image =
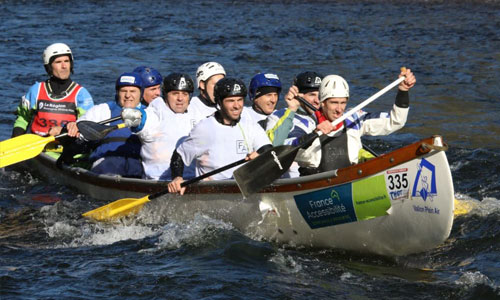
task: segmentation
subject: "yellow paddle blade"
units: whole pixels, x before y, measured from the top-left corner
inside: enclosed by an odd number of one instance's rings
[[[51,142],[55,140],[55,136],[43,137],[33,134],[25,134],[0,142],[0,168],[14,164],[35,157],[41,153],[46,145]]]
[[[459,201],[456,199],[454,199],[454,217],[456,217],[469,213],[474,207],[475,206],[471,203],[464,201]]]
[[[138,213],[142,208],[144,204],[150,201],[149,195],[142,198],[126,198],[115,201],[106,205],[85,213],[82,216],[100,221],[107,221],[130,215]]]

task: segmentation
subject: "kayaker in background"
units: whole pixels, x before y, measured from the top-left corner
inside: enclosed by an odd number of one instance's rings
[[[141,66],[134,69],[133,72],[139,73],[141,76],[144,90],[141,102],[147,107],[153,100],[161,95],[161,86],[163,79],[161,74],[155,68],[145,66]]]
[[[324,116],[329,122],[321,122],[314,131],[322,131],[325,135],[320,138],[321,143],[313,144],[310,153],[321,153],[318,167],[300,168],[301,176],[347,167],[358,162],[358,154],[362,147],[361,136],[368,135],[374,136],[387,135],[400,129],[405,125],[409,109],[409,91],[416,83],[415,77],[409,68],[401,71],[399,77],[406,75],[406,79],[399,84],[396,99],[392,109],[389,113],[368,113],[364,111],[357,112],[336,127],[332,127],[332,122],[343,115],[349,98],[349,85],[340,75],[329,75],[323,78],[319,90],[319,95],[321,103],[321,109]],[[318,133],[312,132],[297,139],[298,143]],[[297,94],[292,90],[285,96],[289,99],[294,98]]]
[[[170,192],[184,193],[185,188],[181,188],[181,184],[184,180],[184,166],[196,161],[196,177],[246,157],[253,159],[260,153],[271,147],[270,142],[262,127],[248,118],[241,118],[244,102],[247,92],[245,85],[241,80],[230,78],[224,78],[217,82],[214,88],[214,98],[219,107],[215,114],[200,121],[193,129],[189,135],[175,150],[171,160],[172,182],[167,186]],[[210,177],[213,181],[232,178],[235,167]]]
[[[199,91],[199,95],[192,98],[190,105],[190,110],[197,110],[201,115],[209,116],[213,114],[217,109],[217,105],[214,99],[214,87],[217,82],[218,81],[226,76],[226,73],[222,65],[216,62],[208,62],[199,66],[196,73],[197,84]]]
[[[163,94],[163,98],[159,97],[152,101],[142,116],[141,126],[133,127],[132,131],[138,135],[142,142],[141,155],[144,172],[143,178],[147,179],[162,180],[171,180],[170,164],[170,160],[175,149],[189,134],[191,130],[197,122],[206,117],[198,114],[195,110],[188,109],[190,98],[194,90],[194,82],[187,74],[175,73],[171,73],[164,79],[162,88]],[[189,178],[194,177],[194,164],[184,170],[184,177]]]
[[[243,107],[243,117],[248,117],[260,124],[265,130],[266,126],[267,117],[274,112],[277,104],[282,87],[282,85],[278,75],[271,73],[259,73],[252,78],[249,85],[249,93],[248,91],[249,98],[252,103],[252,107]]]
[[[60,134],[63,126],[70,122],[74,121],[94,105],[93,99],[88,91],[83,87],[71,80],[70,76],[73,72],[74,66],[74,58],[71,50],[66,44],[60,43],[55,43],[48,46],[43,53],[43,61],[45,69],[49,77],[46,81],[35,83],[22,98],[16,113],[17,117],[13,127],[12,138],[26,133],[29,126],[30,132],[43,136],[51,135],[54,136]]]
[[[100,174],[120,175],[127,177],[141,177],[143,172],[140,157],[141,144],[139,138],[131,132],[130,128],[122,128],[111,132],[103,139],[97,143],[89,158],[92,164],[91,171]],[[134,126],[139,126],[142,119],[142,112],[145,107],[141,102],[143,91],[143,84],[141,75],[134,72],[127,72],[120,75],[116,81],[115,88],[116,92],[114,101],[110,101],[102,104],[97,105],[88,110],[79,120],[87,120],[97,122],[121,115],[124,121],[129,127]],[[73,122],[68,124],[68,132],[70,136],[78,136],[77,124]],[[120,120],[108,124],[113,125],[119,124],[122,121]]]

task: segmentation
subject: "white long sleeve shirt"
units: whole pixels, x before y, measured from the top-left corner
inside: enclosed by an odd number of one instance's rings
[[[144,172],[144,178],[148,179],[163,180],[171,180],[170,162],[173,153],[176,148],[189,134],[195,124],[205,117],[194,110],[189,109],[184,113],[176,113],[171,110],[160,96],[152,101],[146,109],[146,121],[142,130],[137,133],[142,143],[141,151],[141,155]],[[185,177],[189,178],[194,176],[194,165],[185,169]]]

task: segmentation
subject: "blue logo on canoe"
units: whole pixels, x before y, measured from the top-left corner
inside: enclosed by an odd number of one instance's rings
[[[436,175],[435,166],[423,158],[418,166],[418,170],[413,187],[412,193],[412,197],[421,197],[425,202],[428,197],[431,201],[433,196],[437,195],[436,180]]]
[[[358,221],[357,219],[352,200],[352,189],[350,183],[332,188],[328,188],[317,191],[294,196],[297,207],[303,217],[310,227],[312,229],[341,224]]]

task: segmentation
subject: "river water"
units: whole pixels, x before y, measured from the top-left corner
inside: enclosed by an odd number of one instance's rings
[[[469,212],[455,219],[450,237],[442,246],[427,252],[401,257],[378,257],[337,250],[311,249],[278,244],[245,235],[223,221],[196,214],[188,224],[161,222],[125,224],[92,224],[80,217],[81,213],[103,204],[63,186],[48,184],[27,172],[0,170],[0,299],[315,299],[500,299],[500,176],[500,102],[498,98],[500,91],[500,3],[496,1],[181,1],[0,1],[0,73],[1,77],[0,140],[9,139],[16,106],[31,84],[46,79],[40,54],[49,43],[65,42],[72,48],[75,58],[75,73],[72,78],[86,87],[98,104],[114,98],[114,80],[121,73],[140,65],[152,65],[165,75],[174,71],[194,74],[198,64],[212,60],[222,63],[229,74],[247,81],[258,71],[271,71],[279,74],[287,90],[294,75],[306,70],[343,75],[351,85],[351,107],[396,79],[400,66],[408,66],[417,76],[417,85],[411,91],[411,111],[406,127],[391,136],[367,139],[367,144],[381,153],[434,134],[442,135],[450,147],[447,155],[451,166],[457,200],[470,206]],[[389,110],[394,98],[395,90],[368,106],[366,110]]]

